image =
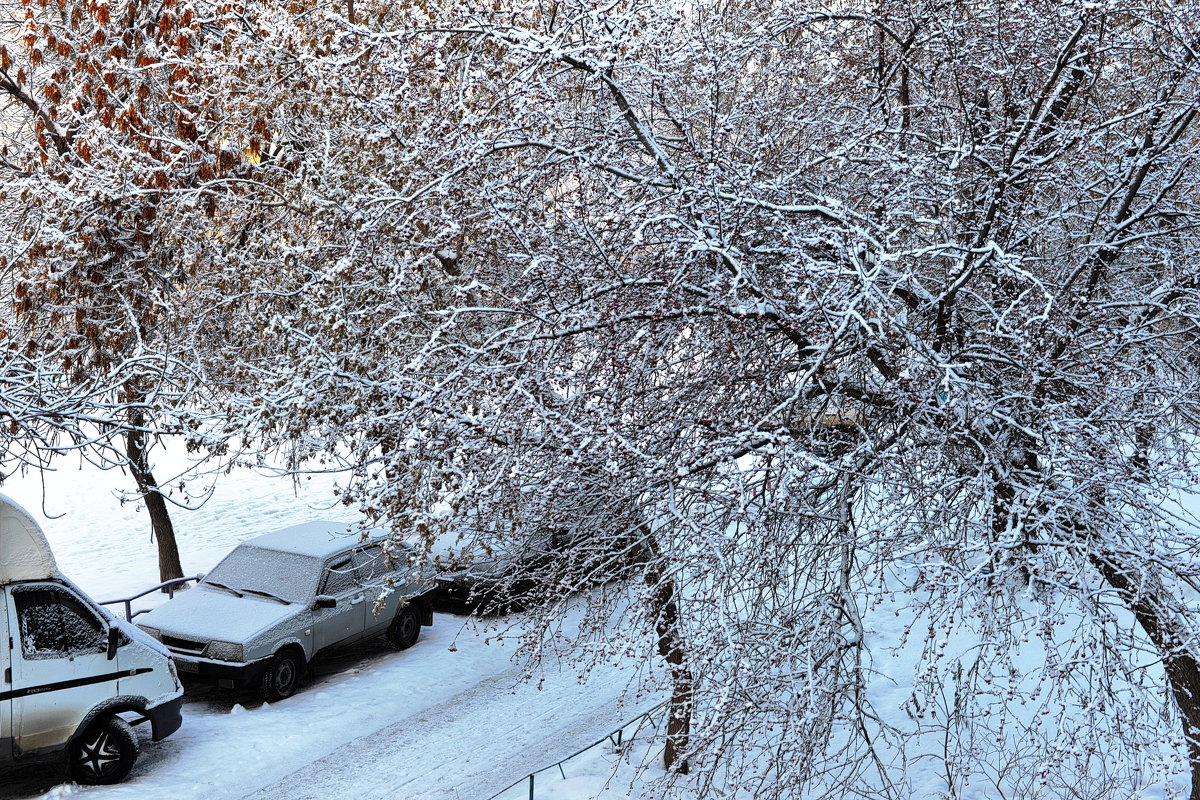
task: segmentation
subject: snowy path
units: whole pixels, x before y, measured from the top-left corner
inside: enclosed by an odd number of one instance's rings
[[[461,617],[437,615],[434,628],[424,628],[422,638],[409,652],[393,653],[382,639],[350,649],[317,664],[315,680],[294,697],[273,705],[257,705],[250,697],[209,690],[189,691],[183,729],[159,744],[143,739],[143,751],[128,782],[110,787],[53,786],[65,778],[29,768],[0,769],[0,798],[29,798],[51,789],[50,797],[78,796],[90,800],[240,800],[295,800],[352,796],[357,800],[427,798],[482,800],[531,771],[547,766],[595,740],[642,710],[642,705],[618,703],[635,671],[610,668],[596,670],[582,686],[573,670],[547,672],[541,688],[522,682],[522,672],[508,660],[513,649],[493,639],[490,644]],[[644,698],[636,703],[652,706],[654,698]]]
[[[521,675],[513,668],[477,684],[471,689],[366,736],[347,743],[325,757],[252,794],[245,800],[325,800],[348,790],[358,800],[379,800],[436,798],[474,800],[490,797],[521,777],[564,758],[609,733],[620,721],[652,706],[655,700],[645,700],[643,706],[618,706],[618,701],[630,676],[613,670],[594,674],[583,687],[572,672],[547,675],[540,690],[529,684],[514,685]]]

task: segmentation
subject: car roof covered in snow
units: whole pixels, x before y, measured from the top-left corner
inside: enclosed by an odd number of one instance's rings
[[[25,509],[5,495],[0,494],[0,584],[21,580],[50,579],[58,574],[56,562],[45,536],[37,522]]]
[[[317,520],[296,525],[246,540],[243,545],[310,556],[323,559],[363,542],[361,535],[352,523],[324,520]],[[386,531],[376,529],[369,532],[368,541],[377,541],[387,536]]]

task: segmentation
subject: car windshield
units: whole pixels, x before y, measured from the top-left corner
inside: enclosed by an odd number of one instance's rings
[[[314,557],[244,545],[240,545],[205,576],[203,583],[218,584],[238,592],[250,592],[269,595],[293,603],[304,603],[310,600],[322,562]]]

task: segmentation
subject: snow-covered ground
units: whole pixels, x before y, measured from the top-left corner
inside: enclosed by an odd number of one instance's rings
[[[316,663],[312,683],[294,697],[271,706],[250,696],[204,688],[188,691],[183,728],[160,743],[151,743],[143,732],[143,751],[128,782],[114,787],[80,787],[66,782],[65,775],[45,766],[0,768],[0,798],[78,797],[90,800],[230,799],[297,800],[304,798],[457,798],[483,800],[524,775],[564,758],[659,701],[656,696],[637,698],[625,692],[634,672],[616,667],[594,672],[584,684],[570,665],[550,664],[540,686],[525,682],[494,622],[485,629],[462,617],[439,614],[414,648],[396,654],[381,640],[351,648]],[[44,525],[62,571],[99,601],[118,598],[157,582],[156,557],[145,512],[136,503],[121,503],[117,495],[131,484],[127,476],[64,464],[57,472],[13,477],[1,489],[28,509]],[[321,518],[354,521],[353,512],[333,503],[333,477],[317,476],[295,484],[288,478],[244,471],[222,476],[210,500],[199,509],[174,513],[185,573],[204,572],[240,540],[307,519]],[[585,766],[585,780],[561,781],[551,796],[545,779],[537,797],[630,797],[629,791],[604,790],[612,772],[602,753],[571,762]],[[166,475],[182,464],[182,454],[163,458],[158,471]],[[162,601],[151,595],[134,607]]]
[[[0,799],[77,797],[86,800],[314,800],[341,797],[356,800],[486,800],[528,773],[550,766],[536,776],[535,800],[628,800],[650,796],[649,780],[662,775],[660,754],[643,735],[618,750],[609,742],[551,767],[662,700],[627,692],[638,666],[599,668],[582,684],[573,665],[549,663],[544,680],[529,682],[511,659],[514,646],[497,633],[504,625],[493,622],[483,627],[462,617],[439,614],[413,649],[395,654],[382,640],[348,649],[316,664],[313,682],[294,697],[270,706],[231,691],[189,690],[182,729],[159,744],[144,738],[142,754],[128,782],[114,787],[78,787],[47,767],[0,768]],[[127,476],[64,464],[57,472],[14,477],[1,488],[42,521],[63,572],[100,601],[116,598],[157,582],[156,556],[145,511],[117,498],[131,484]],[[997,792],[985,777],[1021,769],[1034,781],[1052,757],[1034,739],[1021,743],[1023,762],[986,765],[978,781],[949,788],[939,755],[949,728],[934,708],[926,715],[914,711],[915,662],[924,636],[916,630],[904,644],[901,635],[915,623],[911,596],[903,593],[871,610],[865,618],[871,655],[869,697],[885,724],[909,732],[903,750],[883,755],[906,783],[901,797],[970,800],[1055,796],[1043,787],[1029,793]],[[332,475],[301,479],[237,470],[222,477],[208,502],[196,510],[174,512],[185,573],[204,572],[241,539],[316,517],[353,523],[354,512],[335,503]],[[1142,800],[1165,797],[1182,776],[1178,773],[1150,779],[1136,795]],[[949,662],[968,655],[977,643],[961,634],[946,643]],[[499,800],[527,800],[527,781],[501,793]],[[182,465],[182,454],[163,457],[158,471],[166,476]],[[141,603],[162,602],[156,594]]]

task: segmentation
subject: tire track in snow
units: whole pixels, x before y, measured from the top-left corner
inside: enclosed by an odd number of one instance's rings
[[[347,795],[360,800],[410,799],[473,800],[489,797],[525,775],[567,757],[658,702],[653,696],[625,705],[618,703],[628,684],[630,673],[613,669],[597,669],[582,686],[574,673],[547,673],[540,689],[530,683],[510,687],[521,675],[515,669],[484,680],[460,694],[339,747],[326,756],[247,796],[242,800],[318,800]]]

